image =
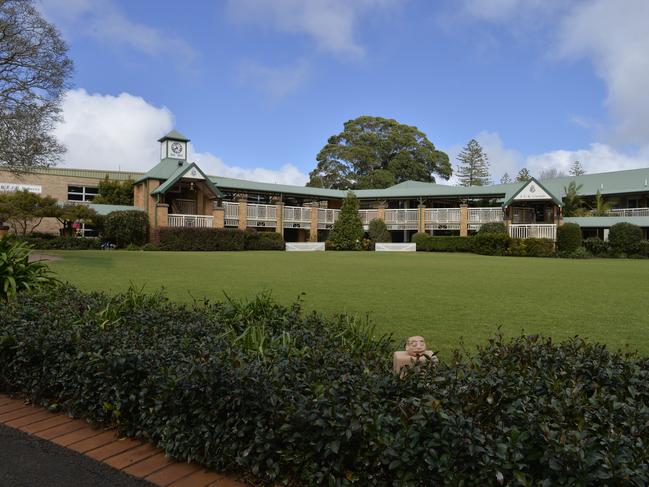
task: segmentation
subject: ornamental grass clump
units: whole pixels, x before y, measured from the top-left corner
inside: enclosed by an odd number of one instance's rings
[[[71,287],[60,287],[54,292],[20,293],[10,312],[0,303],[0,391],[21,393],[33,401],[103,425],[116,425],[123,433],[155,443],[176,459],[196,462],[219,471],[238,472],[260,484],[345,486],[510,485],[647,485],[649,479],[649,359],[615,352],[577,338],[560,343],[536,335],[509,339],[497,335],[473,353],[455,353],[451,360],[436,367],[411,368],[402,379],[391,371],[391,354],[395,346],[388,336],[378,337],[367,322],[343,315],[327,318],[315,313],[305,314],[298,303],[284,307],[263,294],[250,301],[197,302],[190,306],[169,302],[161,295],[147,295],[134,289],[117,296],[83,293]]]
[[[51,273],[48,266],[43,262],[38,261],[30,262],[29,257],[31,249],[27,244],[9,236],[0,238],[0,301],[13,301],[19,292],[35,289],[39,287],[50,286],[58,282]]]

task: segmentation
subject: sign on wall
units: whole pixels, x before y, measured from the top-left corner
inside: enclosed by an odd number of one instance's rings
[[[42,194],[42,186],[38,185],[22,184],[10,183],[6,183],[0,182],[0,192],[11,192],[22,191],[26,190],[32,193],[38,194]]]

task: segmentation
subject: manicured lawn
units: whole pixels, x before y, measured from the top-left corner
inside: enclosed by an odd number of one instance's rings
[[[171,299],[188,302],[195,298],[223,299],[223,292],[234,298],[248,297],[269,289],[278,301],[289,303],[304,292],[304,307],[328,313],[347,312],[370,316],[380,332],[391,332],[399,340],[411,334],[423,334],[430,346],[446,355],[463,341],[471,346],[482,341],[500,327],[505,334],[542,333],[561,339],[579,334],[606,343],[613,348],[628,346],[649,355],[649,260],[579,260],[489,257],[466,254],[420,253],[415,254],[359,253],[287,253],[283,252],[195,253],[105,251],[62,251],[53,253],[64,258],[50,264],[61,278],[88,290],[123,291],[131,282],[151,291],[163,287]]]

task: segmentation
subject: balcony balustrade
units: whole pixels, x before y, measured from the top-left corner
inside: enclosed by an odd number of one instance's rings
[[[168,227],[186,227],[207,228],[211,228],[213,225],[213,216],[201,215],[173,214],[168,214]]]

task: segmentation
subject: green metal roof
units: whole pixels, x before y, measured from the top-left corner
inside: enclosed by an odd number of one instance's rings
[[[155,166],[136,180],[135,184],[148,179],[166,180],[176,173],[179,168],[180,167],[189,165],[189,163],[183,160],[167,158],[164,158]]]
[[[190,164],[186,164],[178,165],[176,171],[162,184],[154,190],[151,194],[164,194],[169,189],[189,171],[193,168],[197,170],[203,177],[206,184],[214,193],[218,197],[224,196],[218,188],[203,172],[194,162]]]
[[[175,130],[173,130],[168,133],[159,139],[158,138],[158,142],[162,142],[166,140],[176,140],[185,142],[189,142],[191,140],[187,138],[187,137]]]
[[[107,175],[110,180],[118,180],[122,181],[139,178],[142,174],[141,172],[119,171],[101,170],[53,167],[49,168],[42,168],[34,169],[26,173],[26,175],[32,174],[53,175],[84,178],[99,179],[104,179]],[[9,171],[6,169],[0,169],[0,171]]]
[[[242,191],[255,191],[306,196],[329,198],[344,198],[347,193],[345,190],[341,190],[280,184],[257,182],[239,179],[216,176],[209,176],[212,182],[222,189]]]
[[[134,206],[120,205],[96,204],[91,203],[87,206],[96,211],[100,215],[107,215],[114,211],[123,211],[140,210],[142,209]]]
[[[555,194],[562,197],[566,194],[564,190],[572,181],[576,181],[577,186],[582,185],[579,194],[586,196],[594,196],[599,189],[602,195],[623,193],[644,192],[649,193],[649,168],[636,169],[592,174],[578,176],[567,176],[544,180],[541,181],[546,187]]]
[[[603,228],[608,228],[617,223],[626,222],[642,227],[649,227],[649,217],[641,216],[631,216],[627,217],[621,216],[606,216],[602,217],[564,217],[564,223],[576,223],[582,227]]]
[[[561,207],[563,206],[562,200],[550,191],[545,185],[540,183],[537,179],[532,177],[530,180],[517,183],[519,187],[517,190],[508,192],[505,197],[505,200],[502,206],[507,207],[513,202],[518,194],[526,187],[531,183],[535,183],[537,185],[546,192],[557,205]]]

